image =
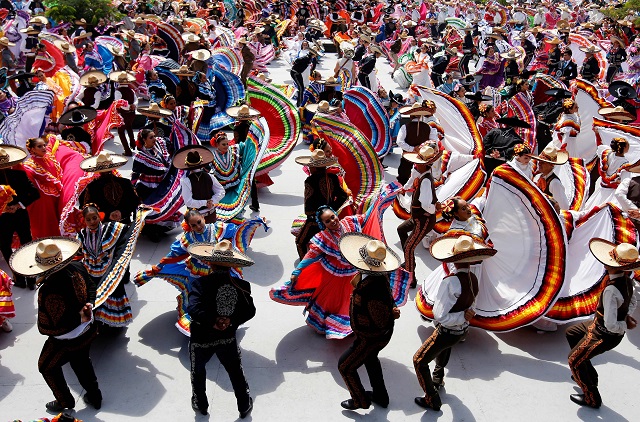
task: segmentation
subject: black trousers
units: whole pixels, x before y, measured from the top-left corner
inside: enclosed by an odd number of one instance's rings
[[[361,72],[359,72],[358,75],[358,80],[361,86],[371,89],[371,85],[369,77],[369,74],[365,74]]]
[[[616,75],[617,74],[622,70],[621,66],[610,65],[607,70],[606,77],[606,79],[607,83],[611,83]]]
[[[444,377],[444,369],[448,363],[450,356],[452,347],[462,339],[465,335],[455,335],[448,333],[444,333],[437,328],[432,334],[423,344],[414,355],[413,360],[416,373],[418,380],[426,395],[431,396],[435,395],[437,391],[434,385],[434,382],[441,384]],[[429,363],[435,359],[435,366],[433,372],[433,379],[429,369]]]
[[[31,241],[32,237],[30,229],[30,222],[28,212],[24,209],[20,209],[13,213],[4,213],[0,215],[0,250],[7,264],[13,252],[12,247],[11,248],[14,233],[17,233],[20,243],[23,245]],[[26,281],[24,277],[14,273],[14,280],[16,284],[24,286]]]
[[[290,70],[290,74],[298,90],[297,106],[300,107],[302,103],[303,98],[305,89],[303,77],[301,73],[295,70]]]
[[[69,363],[80,383],[92,400],[103,400],[89,353],[91,344],[97,334],[97,326],[94,322],[86,332],[75,339],[65,340],[60,340],[50,337],[45,341],[38,363],[39,370],[47,384],[52,391],[57,402],[64,407],[71,408],[75,407],[75,400],[68,387],[62,369],[63,365]]]
[[[133,128],[133,124],[136,116],[135,112],[126,110],[119,110],[120,115],[123,119],[124,123],[122,126],[118,127],[117,131],[121,142],[125,152],[129,150],[129,147],[134,150],[136,140],[134,136]],[[129,137],[129,143],[127,142],[126,135],[130,136]]]
[[[255,179],[255,177],[252,181],[250,194],[252,206],[257,209],[259,209],[258,190]]]
[[[597,406],[601,405],[602,400],[598,390],[598,375],[590,360],[592,358],[616,347],[623,339],[625,335],[616,335],[603,332],[598,329],[594,321],[588,321],[568,328],[565,333],[568,342],[571,348],[568,358],[569,367],[576,382],[583,392],[587,403],[591,405]]]
[[[238,411],[244,411],[249,407],[250,399],[249,387],[244,374],[241,362],[241,353],[235,338],[230,343],[222,344],[208,344],[197,343],[190,341],[189,345],[191,365],[192,400],[200,409],[204,409],[208,408],[208,402],[206,394],[206,365],[215,353],[228,374],[233,387],[237,402]]]
[[[469,53],[465,53],[459,63],[459,70],[463,76],[469,74],[469,63],[471,60],[473,56],[473,54]]]
[[[415,249],[426,235],[432,230],[436,222],[436,216],[427,213],[421,209],[417,211],[412,208],[411,218],[405,221],[398,226],[397,230],[404,253],[404,268],[409,272],[415,271]]]
[[[338,363],[338,369],[350,393],[355,405],[366,408],[370,405],[363,386],[357,371],[363,364],[365,366],[373,392],[373,396],[377,402],[388,403],[389,398],[384,381],[382,369],[378,356],[379,352],[389,343],[394,330],[390,330],[388,333],[382,336],[370,337],[362,337],[357,334],[353,343],[341,356]]]
[[[442,75],[437,73],[431,72],[431,79],[434,87],[437,87],[443,84],[443,82]]]
[[[296,248],[301,261],[307,252],[309,247],[309,243],[313,236],[321,231],[315,218],[308,218],[305,222],[295,239]]]
[[[414,164],[402,157],[398,168],[398,174],[397,178],[398,182],[402,184],[402,185],[406,184],[410,177],[412,169]]]

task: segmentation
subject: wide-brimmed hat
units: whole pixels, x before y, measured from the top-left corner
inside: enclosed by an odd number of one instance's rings
[[[59,119],[59,123],[64,125],[71,126],[80,126],[85,124],[95,119],[97,115],[97,111],[91,107],[85,106],[81,106],[72,109],[64,113]]]
[[[209,59],[211,56],[211,52],[208,50],[204,49],[200,49],[191,52],[191,57],[195,60],[205,61]]]
[[[416,22],[412,20],[408,20],[403,23],[403,26],[406,27],[411,28],[417,26],[417,24]]]
[[[519,51],[515,49],[510,49],[508,52],[502,53],[499,55],[503,58],[508,59],[512,59],[514,60],[522,56],[522,53]]]
[[[557,21],[556,24],[556,28],[558,31],[559,32],[564,32],[562,33],[570,32],[571,29],[570,26],[569,22],[566,20],[560,19],[562,20]]]
[[[198,145],[189,145],[179,149],[175,154],[173,158],[173,165],[178,169],[187,169],[192,170],[201,168],[213,162],[214,158],[213,154],[209,149],[204,146]]]
[[[256,79],[266,83],[270,83],[272,82],[272,78],[266,77],[268,76],[261,72],[256,75]]]
[[[110,73],[109,77],[111,81],[116,82],[119,84],[129,84],[135,82],[136,80],[135,76],[128,72],[124,71],[116,71],[118,72],[114,72]]]
[[[0,144],[0,169],[8,168],[26,159],[28,155],[26,151],[22,148],[12,145]]]
[[[77,40],[91,37],[92,36],[92,32],[86,32],[82,34],[77,36],[73,37],[74,40]]]
[[[588,47],[579,47],[579,50],[586,53],[590,53],[593,54],[602,51],[602,49],[594,45],[592,45]]]
[[[383,241],[362,233],[351,232],[345,234],[340,238],[339,245],[340,252],[347,261],[357,269],[364,273],[387,273],[392,272],[399,268],[401,263],[398,255],[385,245]]]
[[[558,37],[554,37],[550,39],[545,39],[545,42],[549,44],[552,44],[557,45],[561,43],[561,41]]]
[[[637,93],[633,86],[628,83],[624,81],[613,81],[608,88],[609,93],[613,96],[619,99],[637,99]]]
[[[98,173],[110,171],[113,169],[121,167],[127,163],[128,159],[124,156],[103,151],[96,156],[94,156],[84,159],[80,164],[80,168],[84,171]]]
[[[28,23],[31,24],[45,25],[49,23],[48,19],[44,16],[35,16],[31,18]]]
[[[469,263],[478,262],[491,257],[497,253],[497,250],[482,242],[467,235],[448,236],[446,235],[434,240],[430,246],[430,253],[436,259],[443,262],[452,263]]]
[[[438,148],[437,145],[424,145],[419,148],[418,152],[404,152],[402,157],[408,161],[418,164],[431,164],[441,157],[444,152]]]
[[[614,36],[609,37],[612,44],[617,43],[618,43],[620,47],[624,49],[625,48],[625,44],[623,40],[618,37]]]
[[[360,35],[359,40],[364,42],[371,43],[371,38],[369,36],[365,35]]]
[[[427,107],[422,103],[416,102],[411,105],[406,106],[399,108],[399,113],[403,115],[414,116],[422,116],[429,115],[433,114],[433,110],[431,108]]]
[[[457,47],[452,47],[444,50],[452,56],[455,56],[462,57],[465,55],[459,51]]]
[[[108,44],[110,45],[107,45],[108,50],[115,56],[125,57],[125,51],[121,48],[119,46],[115,46]]]
[[[181,68],[175,69],[171,69],[170,71],[176,75],[179,76],[191,76],[195,75],[195,72],[189,69],[188,65],[183,65],[179,67]]]
[[[331,76],[325,80],[317,81],[321,84],[327,86],[339,86],[340,84],[340,82],[336,80],[337,79],[332,76]]]
[[[310,112],[311,113],[318,113],[331,114],[337,111],[338,108],[330,105],[328,101],[324,100],[322,101],[321,101],[317,104],[310,104],[305,106],[306,110]]]
[[[244,105],[232,107],[227,108],[226,113],[231,117],[237,120],[249,120],[257,118],[261,116],[261,113],[257,110],[248,106],[248,105],[244,104]]]
[[[66,53],[71,53],[76,51],[76,47],[71,44],[63,40],[56,39],[55,41],[54,39],[54,45],[63,52]]]
[[[245,267],[253,265],[254,261],[244,254],[234,248],[229,240],[225,239],[217,243],[199,242],[195,242],[190,245],[187,250],[192,257],[204,262],[213,263],[218,266],[231,267]]]
[[[492,97],[485,95],[484,95],[480,92],[471,93],[467,92],[466,94],[465,92],[465,98],[476,101],[491,101]]]
[[[297,157],[295,160],[296,163],[309,167],[326,167],[337,164],[338,161],[336,156],[328,157],[326,156],[323,150],[317,149],[312,151],[310,156],[305,156]]]
[[[79,25],[86,25],[87,23],[85,19],[84,18],[80,18],[82,19],[76,20],[75,19],[74,24]]]
[[[544,92],[546,95],[552,96],[558,98],[571,98],[573,94],[569,91],[565,89],[561,88],[554,88],[548,90]]]
[[[616,244],[601,238],[592,238],[589,243],[589,249],[596,259],[606,266],[626,271],[630,271],[635,269],[640,268],[640,259],[638,249],[634,245],[627,243]]]
[[[152,118],[159,119],[163,117],[172,115],[172,111],[167,109],[161,108],[156,102],[151,102],[148,107],[138,107],[137,110],[139,114]]]
[[[100,71],[89,71],[82,75],[79,81],[80,85],[87,87],[94,87],[104,83],[107,79],[106,75]]]
[[[618,122],[632,121],[636,120],[636,116],[628,112],[621,106],[617,106],[615,107],[605,107],[598,110],[598,113],[603,116],[609,120],[620,121]]]
[[[238,44],[246,44],[248,43],[248,39],[244,36],[240,37],[239,37],[237,41]]]
[[[530,124],[516,117],[505,117],[497,119],[496,118],[496,122],[504,125],[519,128],[524,128],[529,129],[531,128]]]
[[[475,86],[477,82],[481,80],[483,76],[481,75],[473,75],[469,74],[460,79],[459,78],[459,83],[464,86],[466,87],[471,86]]]
[[[402,95],[398,93],[396,94],[395,94],[391,91],[389,91],[389,101],[395,103],[399,105],[403,105],[405,104],[405,100]]]
[[[373,53],[380,53],[378,54],[384,55],[384,53],[382,49],[377,45],[371,45],[369,48],[370,52]]]
[[[566,163],[569,159],[569,155],[565,150],[560,150],[556,147],[549,144],[543,150],[539,155],[528,155],[532,158],[536,160],[556,165],[562,165]]]
[[[187,43],[199,42],[200,41],[200,37],[193,33],[190,32],[186,32],[188,33],[182,34],[182,39]]]
[[[39,29],[35,29],[33,26],[29,25],[28,27],[20,29],[19,31],[22,33],[26,33],[28,35],[32,35],[39,34],[41,31]]]
[[[4,37],[0,37],[0,45],[7,46],[5,47],[10,47],[15,46],[15,43],[10,42],[8,38],[3,36]]]
[[[22,246],[12,254],[9,263],[10,266],[15,273],[28,277],[45,276],[55,272],[63,268],[70,262],[81,247],[81,243],[78,239],[63,237],[51,237],[30,242]]]

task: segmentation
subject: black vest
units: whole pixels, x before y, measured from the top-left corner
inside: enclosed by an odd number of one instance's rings
[[[418,179],[414,179],[414,190],[412,196],[412,200],[411,205],[412,209],[418,209],[424,211],[421,203],[419,199],[420,195],[421,187],[422,183],[425,178],[431,182],[432,198],[432,204],[436,203],[438,199],[436,195],[436,192],[432,176],[430,172],[428,172]]]
[[[627,198],[637,206],[640,206],[640,176],[636,176],[631,179],[629,185],[628,193],[627,194]]]
[[[418,121],[411,121],[406,124],[406,135],[405,142],[409,145],[414,147],[419,146],[423,143],[429,139],[430,132],[431,128],[426,122]]]
[[[630,302],[634,292],[633,285],[633,281],[625,275],[607,283],[607,287],[611,285],[615,286],[619,291],[623,298],[623,303],[617,310],[617,321],[624,321],[628,313]],[[595,319],[595,323],[601,327],[604,327],[604,306],[602,300],[602,294],[601,294],[598,302]]]
[[[449,313],[461,312],[465,311],[471,307],[479,290],[477,277],[472,272],[458,272],[454,275],[459,278],[461,286],[461,293],[456,302],[452,307]],[[444,282],[448,277],[445,277],[442,282]]]
[[[213,196],[213,182],[211,178],[207,173],[203,171],[197,172],[191,172],[188,177],[191,182],[192,194],[193,199],[198,200],[210,200]],[[200,176],[199,178],[195,176]]]

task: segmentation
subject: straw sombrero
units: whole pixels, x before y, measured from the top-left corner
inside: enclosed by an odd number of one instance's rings
[[[181,170],[193,170],[201,168],[213,162],[214,158],[213,154],[207,147],[200,145],[189,145],[179,149],[175,154],[173,158],[173,166]]]
[[[583,52],[588,53],[594,54],[599,52],[602,51],[601,48],[598,47],[594,45],[592,45],[588,47],[579,47],[579,50]]]
[[[191,76],[195,75],[195,72],[191,71],[187,65],[182,65],[180,68],[176,69],[169,70],[173,73],[178,76]]]
[[[211,56],[211,52],[205,49],[201,49],[190,52],[191,56],[194,60],[207,61]]]
[[[45,16],[34,16],[36,17],[32,17],[29,21],[29,24],[34,24],[45,25],[50,22],[48,20]]]
[[[318,113],[331,114],[337,111],[337,107],[331,106],[330,105],[326,100],[322,100],[324,101],[321,101],[317,104],[310,104],[305,106],[306,110],[310,112],[311,113]]]
[[[543,150],[539,155],[528,155],[532,158],[541,161],[556,165],[562,165],[566,163],[569,159],[569,155],[565,150],[560,150],[556,147],[549,144]]]
[[[632,121],[636,119],[636,117],[630,113],[625,110],[622,106],[618,106],[614,107],[606,107],[599,109],[598,113],[603,116],[609,120],[617,121],[621,122]]]
[[[107,45],[107,47],[111,53],[115,56],[124,57],[125,55],[125,51],[118,46]]]
[[[20,29],[19,31],[22,33],[26,33],[28,35],[35,35],[40,33],[40,30],[34,28],[33,26],[29,25],[28,27]]]
[[[10,145],[0,144],[0,169],[9,168],[18,163],[26,159],[28,154],[24,149],[16,146]]]
[[[81,247],[81,242],[77,239],[59,236],[46,238],[30,242],[21,247],[13,253],[9,261],[9,265],[15,273],[28,277],[44,277],[63,268],[70,262]]]
[[[71,126],[80,126],[85,124],[95,119],[97,115],[97,111],[91,107],[85,106],[81,106],[72,109],[64,113],[59,119],[59,123],[64,125]]]
[[[400,114],[404,115],[413,116],[422,116],[429,115],[433,114],[433,110],[431,108],[427,107],[422,103],[416,102],[409,106],[406,106],[399,109]]]
[[[430,246],[430,253],[437,260],[448,263],[469,263],[478,262],[488,258],[496,254],[497,250],[480,241],[475,239],[468,235],[450,236],[445,235],[433,241]]]
[[[10,47],[15,46],[15,43],[10,42],[8,38],[6,37],[0,37],[0,45],[7,46],[5,47]]]
[[[382,49],[379,46],[375,45],[371,45],[369,48],[370,52],[373,53],[378,53],[382,55],[384,55],[384,53]]]
[[[627,243],[616,244],[601,238],[592,238],[589,243],[589,249],[596,259],[606,266],[626,271],[630,271],[635,269],[640,268],[640,260],[638,250],[634,245]]]
[[[515,49],[510,49],[509,51],[504,53],[500,54],[501,57],[505,59],[515,59],[519,58],[522,54],[522,53]]]
[[[80,163],[80,167],[83,171],[87,172],[100,173],[110,171],[113,169],[121,167],[127,163],[128,159],[124,156],[102,151],[97,156],[93,156],[85,159]]]
[[[187,250],[192,257],[204,262],[212,263],[218,266],[231,267],[245,267],[253,265],[254,261],[244,254],[233,248],[231,242],[225,239],[215,244],[206,242],[195,242],[190,245]]]
[[[326,167],[337,164],[338,161],[336,156],[327,157],[322,149],[317,149],[312,151],[310,156],[305,156],[297,157],[295,160],[296,163],[309,167]]]
[[[319,83],[325,86],[338,86],[341,84],[332,76],[324,80],[319,81]]]
[[[231,117],[237,120],[249,120],[257,118],[261,116],[261,113],[257,110],[252,108],[245,104],[246,105],[231,107],[227,108],[226,113]]]
[[[368,235],[360,233],[353,232],[345,233],[340,239],[339,244],[340,252],[347,261],[357,269],[364,273],[387,273],[392,272],[400,267],[400,259],[398,255],[386,246],[384,242]]]
[[[62,52],[67,53],[72,53],[76,51],[76,49],[74,46],[63,40],[54,40],[54,45],[62,51]]]
[[[80,85],[87,87],[95,87],[105,82],[107,79],[106,75],[100,71],[89,71],[81,76],[79,81]]]
[[[138,107],[137,110],[139,114],[152,118],[159,119],[166,116],[170,116],[173,114],[170,110],[159,107],[157,103],[151,102],[148,107]]]
[[[73,37],[74,40],[78,40],[91,37],[92,36],[92,32],[86,32],[82,34],[77,36]]]
[[[189,32],[182,35],[182,39],[187,43],[192,43],[201,41],[200,40],[200,38],[195,34]]]
[[[435,146],[429,145],[421,146],[418,152],[404,152],[402,157],[408,161],[418,164],[431,164],[441,157],[443,151]]]
[[[561,43],[561,41],[558,37],[554,37],[551,39],[545,39],[545,42],[549,44],[557,45]]]
[[[111,81],[116,82],[119,84],[129,84],[135,82],[136,80],[135,76],[125,71],[116,71],[118,72],[114,72],[110,73],[109,78]]]

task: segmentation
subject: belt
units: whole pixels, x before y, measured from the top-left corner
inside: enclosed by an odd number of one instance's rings
[[[463,329],[458,330],[450,329],[445,327],[438,323],[437,328],[440,333],[453,335],[460,336],[464,335],[468,330],[468,326]]]
[[[595,325],[595,329],[599,331],[600,333],[612,336],[624,336],[624,333],[622,334],[612,332],[608,330],[603,326],[600,325],[596,323]]]

